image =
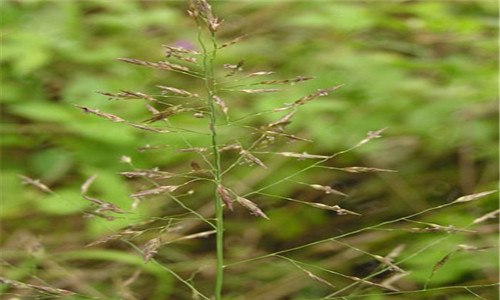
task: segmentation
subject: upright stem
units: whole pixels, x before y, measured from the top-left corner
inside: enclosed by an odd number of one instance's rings
[[[214,294],[216,300],[221,300],[222,295],[223,277],[223,262],[224,264],[223,251],[224,228],[223,219],[223,203],[221,198],[216,189],[221,183],[221,177],[222,171],[220,154],[218,149],[216,123],[217,119],[214,98],[216,93],[214,73],[214,67],[213,63],[217,53],[217,45],[215,37],[215,33],[212,32],[211,36],[212,44],[212,50],[209,52],[201,37],[201,28],[198,31],[198,39],[203,50],[203,57],[205,81],[205,87],[207,94],[207,104],[209,108],[210,116],[210,122],[209,127],[211,134],[211,146],[214,158],[214,178],[215,184],[214,191],[216,219],[216,277]]]

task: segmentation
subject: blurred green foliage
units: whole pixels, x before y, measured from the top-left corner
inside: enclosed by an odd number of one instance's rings
[[[400,217],[451,201],[461,195],[496,188],[498,176],[498,22],[498,4],[493,1],[390,1],[378,2],[314,1],[213,1],[214,10],[224,21],[219,37],[223,42],[247,33],[245,40],[220,52],[217,64],[236,63],[244,58],[246,71],[273,70],[277,79],[303,75],[317,78],[279,94],[247,95],[223,95],[232,116],[239,117],[275,108],[318,89],[342,83],[345,87],[300,109],[289,130],[315,142],[284,144],[279,150],[327,155],[348,148],[363,139],[368,131],[387,127],[383,138],[331,161],[332,167],[361,166],[395,169],[399,173],[351,174],[319,169],[296,176],[295,181],[330,185],[351,195],[345,199],[329,196],[288,181],[267,189],[266,193],[338,205],[363,213],[363,217],[342,217],[297,203],[259,196],[255,199],[272,220],[257,220],[243,212],[227,214],[228,260],[235,261],[300,245]],[[84,245],[129,224],[149,218],[183,212],[171,200],[155,199],[140,205],[138,214],[113,221],[82,218],[82,211],[90,205],[80,194],[80,186],[91,174],[99,174],[91,192],[122,207],[130,207],[132,200],[127,196],[145,185],[117,175],[132,168],[120,162],[120,156],[130,156],[135,167],[182,172],[196,156],[174,151],[185,146],[184,137],[196,146],[205,146],[206,137],[193,134],[156,135],[80,113],[75,104],[89,106],[139,122],[150,115],[140,102],[109,101],[95,91],[117,92],[122,89],[158,94],[154,86],[160,84],[203,92],[200,84],[191,78],[120,63],[114,58],[131,57],[154,61],[163,59],[162,44],[196,43],[196,29],[185,13],[187,6],[183,1],[3,1],[1,14],[2,122],[2,210],[3,276],[20,281],[50,282],[59,276],[54,267],[81,274],[61,284],[66,288],[105,299],[125,299],[126,287],[118,287],[138,269],[146,273],[134,285],[134,292],[141,299],[188,299],[191,292],[175,283],[171,274],[157,265],[141,264],[140,254],[118,243],[101,245],[100,250],[84,250]],[[414,233],[375,231],[374,238],[367,234],[345,242],[364,250],[384,256],[401,243],[406,245],[403,258],[436,241],[435,245],[401,264],[411,272],[400,289],[421,289],[436,263],[459,244],[497,247],[495,224],[491,220],[473,228],[477,233],[457,233],[439,244],[444,233]],[[227,299],[314,299],[328,294],[329,289],[283,261],[274,258],[228,269]],[[497,279],[497,250],[456,254],[432,277],[429,287],[489,284]],[[203,291],[210,291],[213,241],[203,241],[170,246],[158,254],[161,262],[188,278]],[[372,272],[373,259],[353,251],[318,246],[292,252],[293,258],[360,278]],[[306,162],[262,155],[271,172],[239,165],[226,183],[248,192],[306,167]],[[465,226],[475,219],[499,207],[494,197],[427,214],[419,220],[444,225]],[[188,206],[205,212],[211,207],[210,188],[201,184],[193,196],[183,198]],[[52,195],[22,185],[19,174],[42,180],[58,194]],[[205,123],[187,114],[171,118],[172,124],[206,131]],[[260,126],[276,120],[280,114],[264,114],[243,120],[240,125]],[[459,299],[472,295],[463,290],[450,290],[448,297],[437,291],[425,299]],[[37,259],[29,245],[38,236],[47,252]],[[222,138],[249,135],[243,129],[221,127]],[[348,279],[321,272],[338,288],[351,283]],[[491,300],[496,294],[495,288],[482,288],[473,291]],[[161,150],[141,152],[136,149],[148,144],[169,146]],[[393,295],[395,299],[422,299],[420,294]],[[378,288],[356,289],[352,295],[379,292]],[[105,276],[97,276],[100,267],[114,270]],[[204,226],[195,222],[190,229],[196,231]]]

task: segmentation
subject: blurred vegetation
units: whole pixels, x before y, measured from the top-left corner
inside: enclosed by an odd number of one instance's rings
[[[317,169],[298,175],[296,181],[329,185],[350,195],[346,198],[326,194],[289,181],[271,187],[266,193],[345,207],[364,216],[341,216],[297,203],[261,196],[254,198],[272,221],[259,220],[242,210],[226,214],[227,257],[228,264],[331,237],[416,213],[454,200],[463,195],[497,188],[498,174],[498,4],[493,1],[394,1],[374,2],[322,1],[213,1],[214,10],[224,21],[219,37],[224,42],[246,33],[246,39],[221,51],[217,64],[236,63],[244,58],[246,71],[273,70],[278,78],[313,75],[315,79],[279,94],[225,96],[234,117],[271,109],[322,88],[342,83],[346,86],[301,108],[289,130],[315,141],[285,144],[278,150],[328,155],[346,149],[363,139],[368,131],[387,127],[384,137],[328,162],[331,167],[363,166],[398,170],[394,173],[349,174],[329,169]],[[2,168],[1,209],[2,277],[27,283],[57,287],[104,299],[191,299],[191,291],[168,272],[173,270],[200,290],[210,295],[213,275],[213,238],[185,241],[160,248],[156,262],[144,263],[140,254],[129,244],[117,240],[91,247],[84,246],[125,226],[156,217],[184,213],[175,202],[160,197],[141,203],[136,213],[111,221],[83,216],[90,203],[80,196],[80,185],[92,174],[98,175],[91,192],[124,208],[131,208],[131,194],[145,185],[117,174],[132,168],[119,160],[123,156],[130,157],[135,167],[181,172],[187,170],[195,154],[174,151],[185,146],[183,138],[200,147],[206,140],[194,134],[156,135],[80,113],[75,104],[97,108],[138,122],[150,116],[141,102],[109,101],[95,91],[117,92],[122,89],[158,94],[155,85],[162,84],[191,90],[201,86],[188,77],[129,65],[114,60],[122,56],[154,61],[163,59],[162,44],[196,44],[196,28],[186,13],[187,5],[181,1],[94,1],[2,1],[1,18],[2,47],[1,52],[2,83],[1,98]],[[379,287],[359,285],[340,294],[347,299],[473,299],[476,294],[486,299],[496,299],[498,271],[497,222],[492,218],[461,232],[409,232],[411,228],[424,228],[423,224],[400,222],[340,239],[282,254],[305,265],[299,265],[341,289],[354,281],[337,273],[363,278],[379,270],[380,264],[370,253],[385,256],[399,246],[405,245],[396,261],[404,260],[400,267],[411,272],[394,285],[401,290],[421,290],[435,269],[427,288],[476,285],[484,287],[444,289],[417,293],[387,294]],[[226,299],[318,299],[336,291],[311,277],[287,259],[271,257],[228,267],[225,286]],[[307,162],[262,155],[270,171],[240,165],[227,180],[228,184],[246,192],[262,187],[306,166]],[[413,220],[460,228],[499,207],[495,195],[423,215]],[[182,198],[186,205],[209,217],[213,213],[209,186],[201,186]],[[23,299],[41,297],[42,291],[1,286],[0,292],[19,295]],[[58,194],[49,194],[22,184],[19,174],[40,180]],[[185,113],[170,120],[176,126],[199,127],[204,121]],[[245,119],[245,125],[258,126],[275,120],[280,115],[274,114]],[[180,235],[206,230],[201,221],[184,222]],[[478,251],[455,251],[460,244],[491,248]],[[164,149],[142,152],[137,149],[146,145],[169,145]],[[147,233],[133,241],[139,247],[155,236]],[[245,134],[239,128],[223,130],[224,137]],[[386,271],[369,280],[379,282],[393,274]],[[453,253],[441,267],[438,262],[449,253]],[[131,284],[125,282],[133,276],[138,276]]]

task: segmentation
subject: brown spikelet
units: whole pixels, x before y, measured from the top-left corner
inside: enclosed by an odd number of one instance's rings
[[[112,240],[115,240],[123,236],[122,234],[112,234],[114,235],[107,236],[105,237],[90,243],[84,246],[86,247],[90,247],[101,244],[105,243]]]
[[[452,203],[459,203],[473,201],[486,196],[497,192],[497,190],[490,190],[492,191],[487,191],[473,194],[460,197],[453,201]]]
[[[96,206],[98,207],[95,211],[95,212],[100,213],[108,211],[121,214],[126,213],[126,212],[117,206],[109,202],[105,201],[95,198],[84,195],[83,197],[91,202]]]
[[[321,89],[311,94],[305,96],[295,101],[291,106],[299,106],[303,105],[312,100],[319,97],[328,95],[330,92],[334,91],[343,86],[342,84],[336,86],[324,89]]]
[[[352,173],[356,173],[375,172],[397,172],[396,170],[384,169],[378,168],[360,167],[346,167],[344,168],[338,168],[338,170],[346,171],[347,172]]]
[[[155,114],[159,114],[157,113],[161,112],[154,107],[146,103],[145,106],[148,111],[152,114],[154,115]]]
[[[219,148],[218,151],[221,152],[232,150],[241,150],[241,145],[239,144],[228,144],[230,145],[226,145]]]
[[[253,202],[245,198],[238,196],[237,195],[236,200],[237,202],[244,207],[249,210],[251,214],[262,217],[268,220],[270,220],[269,219],[265,213]]]
[[[215,95],[214,94],[213,98],[215,102],[221,109],[225,115],[227,115],[229,110],[224,101],[219,97]]]
[[[285,115],[278,120],[267,125],[266,127],[269,129],[276,128],[274,127],[279,127],[280,129],[287,125],[291,123],[291,120],[293,116],[294,116],[296,112],[294,111],[291,112]]]
[[[226,73],[225,77],[229,77],[232,76],[238,72],[241,72],[243,69],[244,60],[240,60],[236,65],[230,64],[225,64],[222,66],[226,69],[230,69],[231,70],[227,75]]]
[[[386,130],[386,128],[382,128],[382,129],[374,131],[370,131],[367,133],[367,137],[354,146],[357,147],[358,147],[369,142],[370,141],[374,139],[379,138],[381,137],[381,133]]]
[[[99,94],[104,95],[109,97],[109,99],[144,99],[153,102],[159,102],[157,99],[151,96],[141,92],[136,92],[125,90],[121,90],[121,92],[115,94],[106,92],[102,92],[98,91]]]
[[[74,105],[77,107],[81,109],[86,113],[94,114],[95,115],[109,120],[113,122],[125,122],[125,120],[119,117],[112,114],[101,112],[99,110],[90,108],[88,107],[78,105]]]
[[[389,270],[402,273],[405,273],[405,271],[398,266],[394,264],[393,260],[390,258],[377,255],[373,255],[373,257],[381,263],[389,267]]]
[[[198,172],[202,170],[201,166],[195,161],[191,161],[190,164],[191,168],[193,172]]]
[[[117,58],[117,60],[137,65],[145,66],[161,70],[166,70],[185,71],[191,71],[188,67],[163,61],[157,62],[152,62],[129,58]]]
[[[275,152],[275,154],[287,157],[292,157],[302,159],[325,159],[330,158],[330,156],[318,155],[309,154],[305,152],[301,153],[289,152]]]
[[[335,211],[338,215],[348,215],[346,214],[356,215],[360,216],[361,214],[351,211],[344,209],[337,205],[331,206],[320,203],[312,202],[308,202],[310,203],[305,203],[313,207],[319,208],[322,209]]]
[[[115,217],[100,212],[94,211],[85,211],[84,213],[84,217],[87,218],[98,217],[104,219],[108,221],[112,221],[115,220]]]
[[[158,249],[161,245],[161,238],[157,237],[148,241],[145,245],[143,251],[143,257],[145,262],[148,262],[157,254],[158,250]]]
[[[459,244],[457,248],[457,251],[470,251],[474,252],[477,251],[481,251],[494,248],[496,247],[494,246],[477,247],[475,246],[463,244]]]
[[[321,282],[333,288],[336,288],[333,285],[324,279],[316,275],[303,267],[293,260],[280,255],[277,255],[277,257],[280,257],[285,259],[289,261],[295,266],[306,274],[311,278],[314,280]]]
[[[156,168],[155,169],[147,170],[138,170],[126,172],[124,172],[118,173],[126,177],[131,178],[141,177],[155,179],[163,179],[170,178],[175,176],[175,174],[170,172],[160,171]]]
[[[431,275],[430,277],[432,278],[438,270],[442,268],[444,265],[451,257],[457,250],[454,250],[446,255],[441,259],[437,262],[435,263],[432,269]]]
[[[21,178],[23,184],[27,185],[31,185],[39,189],[44,192],[53,194],[54,192],[46,185],[41,182],[40,179],[36,179],[36,180],[26,176],[22,175],[18,175],[19,178]]]
[[[202,153],[208,151],[208,148],[202,147],[193,147],[191,148],[186,148],[176,149],[177,152],[193,152]]]
[[[261,160],[254,156],[249,152],[246,150],[242,149],[240,152],[240,153],[243,157],[249,161],[258,165],[265,169],[267,169],[267,167]]]
[[[168,46],[164,45],[165,49],[165,56],[168,58],[173,57],[177,59],[185,61],[191,63],[196,63],[197,59],[195,57],[191,57],[185,56],[187,54],[196,55],[200,54],[198,52],[188,49],[178,47]]]
[[[9,286],[15,288],[28,289],[40,291],[44,293],[45,293],[61,296],[71,296],[76,294],[77,293],[67,290],[58,288],[54,288],[49,286],[36,285],[24,283],[19,281],[8,279],[4,277],[0,277],[0,283],[3,285]],[[50,298],[48,297],[43,297],[46,298]],[[11,298],[14,299],[18,299],[16,298]]]
[[[237,43],[242,40],[248,35],[245,34],[241,36],[239,36],[231,40],[220,45],[219,48],[220,49],[230,46]]]
[[[218,18],[214,17],[211,6],[206,0],[190,0],[190,8],[188,11],[189,15],[202,21],[207,25],[208,29],[212,32],[216,32],[220,26],[222,22]]]
[[[341,195],[347,197],[348,195],[344,193],[334,189],[329,186],[325,186],[317,184],[310,184],[312,185],[308,185],[314,189],[323,191],[327,194],[334,194]]]
[[[482,222],[486,220],[496,218],[500,213],[500,209],[498,209],[496,210],[491,212],[484,215],[480,217],[475,219],[473,222],[473,224],[477,224]]]
[[[183,47],[178,47],[166,45],[163,45],[163,46],[169,54],[170,53],[189,54],[195,55],[199,55],[200,53],[194,50],[185,48]]]
[[[233,211],[233,206],[231,197],[229,194],[229,193],[226,188],[221,185],[218,185],[217,190],[217,192],[227,207],[230,211]]]
[[[234,70],[241,71],[243,70],[244,60],[240,60],[236,65],[232,64],[223,64],[223,68],[228,69]]]
[[[313,79],[313,77],[308,77],[298,76],[296,77],[291,79],[273,80],[268,80],[259,82],[256,84],[292,84],[302,82]]]
[[[209,230],[211,231],[206,231],[193,234],[188,235],[180,238],[177,240],[185,240],[199,238],[203,238],[207,237],[216,233],[216,230]]]
[[[247,77],[264,76],[271,75],[275,73],[276,72],[268,71],[258,71],[260,72],[256,72],[248,74]]]
[[[147,150],[152,150],[163,149],[171,147],[170,145],[151,145],[147,144],[143,146],[142,146],[136,149],[140,152],[149,151]]]
[[[81,185],[80,190],[82,195],[87,193],[91,185],[97,177],[97,175],[95,174],[91,176]]]
[[[155,114],[150,118],[143,121],[143,122],[147,123],[151,123],[166,119],[167,118],[173,115],[186,111],[181,105],[175,105],[177,106],[172,106],[156,114]]]
[[[129,229],[124,229],[119,232],[99,239],[84,246],[87,247],[91,247],[100,244],[104,243],[121,238],[125,236],[137,236],[143,233],[145,231],[137,231]]]
[[[169,92],[184,97],[199,97],[199,95],[195,93],[191,93],[191,92],[185,90],[172,87],[163,86],[161,85],[157,85],[157,87],[161,89],[163,92],[165,94]]]
[[[474,231],[465,229],[461,229],[457,228],[453,225],[443,226],[436,224],[429,223],[430,226],[423,228],[412,228],[407,231],[416,232],[447,232],[445,233],[453,234],[457,232],[476,232]]]
[[[143,130],[158,133],[166,133],[171,131],[164,129],[148,126],[146,125],[129,122],[126,123],[126,124],[132,127]]]
[[[130,195],[130,197],[141,197],[145,196],[156,195],[167,192],[168,193],[170,193],[176,190],[179,186],[162,186],[152,189],[144,190]]]
[[[285,138],[293,141],[297,141],[312,142],[312,141],[295,135],[281,132],[270,130],[266,130],[264,133],[267,135],[272,136],[276,136]]]
[[[238,90],[242,92],[251,94],[264,93],[278,92],[282,90],[280,89],[276,89],[272,88],[274,89],[246,89]]]

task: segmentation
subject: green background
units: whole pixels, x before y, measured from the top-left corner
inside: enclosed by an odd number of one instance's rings
[[[498,172],[498,4],[491,1],[213,1],[214,13],[225,21],[217,35],[221,43],[247,33],[245,40],[221,50],[216,61],[219,76],[228,73],[219,66],[244,61],[244,72],[275,71],[270,80],[312,75],[316,79],[295,85],[280,93],[259,94],[229,93],[223,95],[232,119],[253,115],[230,126],[220,126],[222,142],[236,137],[246,144],[256,133],[242,126],[260,127],[276,120],[284,114],[255,113],[276,108],[322,88],[344,83],[343,87],[300,108],[287,130],[314,143],[278,141],[271,151],[328,155],[349,148],[364,138],[369,131],[386,128],[382,137],[325,163],[331,167],[363,166],[398,170],[398,172],[353,174],[329,169],[314,169],[272,187],[265,192],[308,202],[336,205],[361,213],[362,217],[344,216],[282,199],[257,194],[251,197],[272,220],[257,219],[238,207],[234,213],[226,212],[226,255],[229,263],[299,246],[418,212],[452,201],[460,196],[497,188]],[[127,179],[117,173],[133,169],[119,160],[123,156],[131,157],[134,167],[180,173],[189,171],[192,159],[205,166],[196,154],[176,152],[176,148],[186,148],[185,139],[199,147],[207,145],[207,136],[192,134],[153,134],[83,113],[73,105],[84,105],[140,123],[151,116],[141,101],[111,101],[95,91],[117,92],[123,89],[159,95],[156,85],[173,86],[203,94],[202,81],[187,76],[126,64],[114,58],[129,57],[153,61],[165,59],[161,44],[189,43],[196,46],[196,24],[186,15],[187,4],[179,1],[2,1],[1,34],[2,177],[1,200],[2,276],[27,283],[54,286],[105,299],[191,299],[191,290],[171,276],[166,267],[176,272],[207,295],[212,294],[214,243],[212,238],[189,240],[160,248],[156,261],[144,264],[141,255],[125,242],[115,241],[92,247],[84,246],[123,227],[159,217],[143,234],[129,240],[140,248],[162,228],[184,226],[173,234],[185,235],[209,229],[202,222],[196,221],[171,199],[156,196],[143,201],[135,212],[110,220],[82,217],[91,204],[80,196],[80,185],[91,175],[98,174],[90,194],[130,210],[132,201],[129,195],[148,186],[147,182]],[[370,253],[385,256],[400,244],[405,247],[395,261],[407,258],[400,266],[411,273],[394,284],[403,291],[422,289],[439,260],[462,244],[492,249],[455,252],[429,281],[429,288],[472,285],[486,285],[471,290],[487,299],[496,298],[496,288],[485,286],[497,280],[497,220],[488,220],[467,229],[475,232],[411,232],[411,228],[424,228],[425,224],[401,222],[340,239],[352,247],[330,241],[283,254],[306,264],[301,266],[340,289],[354,281],[313,266],[317,266],[349,276],[366,277],[380,266]],[[224,291],[227,299],[317,299],[336,291],[285,260],[273,257],[228,267]],[[227,185],[243,193],[263,187],[307,166],[311,161],[255,153],[270,169],[240,164],[224,179]],[[475,219],[498,208],[496,194],[483,199],[424,214],[414,220],[447,226],[465,227]],[[378,296],[384,289],[361,285],[340,295],[373,299],[472,299],[476,296],[463,288]],[[177,193],[184,204],[210,218],[212,212],[211,185],[196,184]],[[189,112],[170,118],[173,125],[207,133],[207,119],[197,119]],[[55,191],[55,196],[22,184],[18,174],[38,179]],[[345,198],[323,193],[296,182],[329,185],[350,195]],[[41,292],[2,286],[3,292],[32,298]],[[136,149],[148,145],[167,145],[163,149],[141,152]],[[130,286],[123,283],[138,269],[141,275]],[[369,280],[380,282],[393,274],[388,271]],[[224,167],[233,161],[238,153],[227,153]]]

